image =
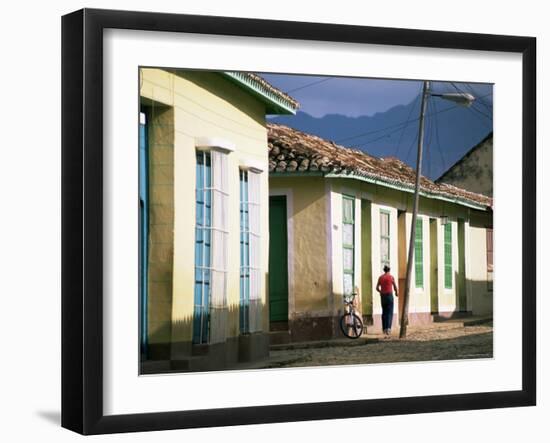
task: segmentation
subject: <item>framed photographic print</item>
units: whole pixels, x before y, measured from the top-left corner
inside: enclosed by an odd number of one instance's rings
[[[92,434],[534,405],[536,401],[535,282],[535,130],[535,38],[216,17],[84,9],[63,17],[62,27],[62,222],[62,426],[84,434]]]

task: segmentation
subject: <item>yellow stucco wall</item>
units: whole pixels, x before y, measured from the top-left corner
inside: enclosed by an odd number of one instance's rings
[[[192,338],[192,325],[194,294],[195,160],[197,139],[204,137],[220,139],[233,145],[235,150],[229,153],[228,162],[229,193],[227,301],[229,309],[227,336],[239,335],[238,310],[239,300],[240,232],[239,209],[239,165],[252,163],[262,168],[261,181],[261,202],[267,202],[261,206],[261,265],[262,275],[267,275],[268,253],[268,167],[267,134],[265,126],[265,109],[263,104],[220,75],[215,73],[185,71],[171,72],[159,69],[141,69],[141,102],[150,102],[151,107],[160,104],[171,107],[174,113],[174,149],[173,172],[174,225],[173,242],[173,289],[171,310],[172,342],[189,342]],[[266,301],[266,287],[264,278],[261,287],[261,300],[264,305]],[[263,330],[267,329],[267,309],[263,318]]]
[[[288,221],[289,279],[289,318],[293,318],[306,315],[317,316],[327,315],[331,300],[330,262],[328,256],[327,216],[328,204],[324,179],[320,177],[307,177],[283,178],[271,177],[269,182],[270,190],[270,195],[287,195],[287,212],[292,213]]]
[[[171,337],[171,322],[173,271],[174,196],[173,190],[174,150],[174,116],[173,109],[168,106],[161,106],[157,103],[155,107],[147,107],[147,112],[149,139],[148,147],[149,159],[149,194],[151,202],[149,206],[149,232],[148,245],[149,249],[148,280],[148,344],[165,344],[169,342]],[[155,354],[154,347],[150,354]]]

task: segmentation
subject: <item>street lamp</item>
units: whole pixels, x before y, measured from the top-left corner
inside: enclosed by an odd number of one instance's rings
[[[418,142],[416,166],[415,187],[411,228],[405,284],[405,288],[403,304],[403,309],[400,324],[400,338],[405,338],[408,324],[408,309],[410,294],[410,288],[416,229],[416,222],[418,210],[422,158],[424,131],[424,125],[427,100],[429,96],[439,97],[467,107],[471,106],[475,99],[474,95],[459,92],[455,93],[441,93],[443,94],[430,93],[430,81],[423,81],[423,89],[420,116]]]
[[[472,105],[475,100],[475,98],[472,94],[468,93],[464,93],[445,93],[441,94],[431,93],[430,95],[435,97],[439,97],[446,100],[451,101],[463,106],[468,107]]]

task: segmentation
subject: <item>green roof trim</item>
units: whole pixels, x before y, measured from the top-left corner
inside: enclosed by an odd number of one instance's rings
[[[255,75],[244,72],[222,72],[223,75],[238,86],[245,89],[253,95],[261,100],[266,106],[266,113],[280,115],[295,115],[299,105],[294,99],[273,87],[260,77]]]
[[[298,171],[293,171],[295,172],[270,172],[268,176],[276,178],[279,177],[322,177],[326,174],[320,171],[306,171],[302,172]]]
[[[385,180],[362,174],[358,174],[353,172],[335,173],[334,172],[326,173],[316,171],[314,172],[270,172],[269,176],[274,178],[279,177],[286,177],[323,176],[327,178],[353,179],[405,192],[413,194],[415,186],[392,180]],[[473,209],[486,211],[490,208],[485,205],[476,203],[470,200],[457,197],[452,197],[431,192],[421,190],[419,195],[425,198],[439,200],[461,205]]]
[[[329,173],[324,176],[327,178],[350,178],[374,184],[385,187],[410,193],[414,193],[414,186],[393,180],[387,179],[388,180],[372,177],[366,174],[359,174],[354,172],[344,173],[345,174],[335,173]],[[476,203],[470,200],[457,197],[452,197],[422,190],[420,190],[419,195],[426,198],[440,200],[452,203],[479,210],[487,210],[488,206]]]

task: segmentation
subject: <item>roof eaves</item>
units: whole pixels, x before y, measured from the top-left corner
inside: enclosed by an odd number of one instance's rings
[[[258,97],[267,105],[266,109],[268,113],[272,114],[287,115],[295,115],[298,107],[298,103],[290,97],[283,93],[282,92],[278,94],[263,85],[261,82],[257,81],[251,76],[243,72],[223,72],[223,74],[232,81],[242,87],[244,87]]]
[[[325,174],[325,178],[350,178],[382,186],[389,188],[411,193],[414,193],[414,186],[390,179],[386,179],[366,173],[361,173],[351,172],[346,174],[336,173],[329,173]],[[481,210],[486,210],[491,208],[487,205],[473,202],[473,201],[457,197],[453,197],[420,189],[419,195],[420,195],[426,198],[441,200],[471,208]]]
[[[269,172],[269,176],[272,177],[307,177],[321,177],[326,176],[324,175],[326,174],[321,171],[301,171],[283,172],[271,171],[273,172]]]

